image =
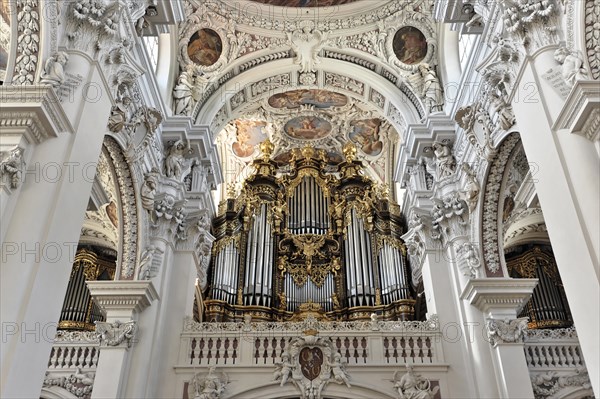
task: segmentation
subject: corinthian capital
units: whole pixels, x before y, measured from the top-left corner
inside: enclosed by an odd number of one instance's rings
[[[525,317],[511,320],[507,319],[503,320],[493,319],[488,319],[486,322],[486,328],[490,342],[494,347],[502,343],[522,343],[524,338],[525,332],[527,330],[528,318]]]
[[[457,238],[468,235],[468,207],[466,203],[460,196],[459,192],[454,192],[442,199],[433,199],[435,205],[432,211],[432,233],[434,238],[442,240],[446,243],[451,242]]]

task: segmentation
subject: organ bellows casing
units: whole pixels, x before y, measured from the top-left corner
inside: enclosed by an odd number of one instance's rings
[[[367,319],[376,312],[382,320],[412,319],[414,305],[409,284],[404,245],[400,238],[402,231],[399,207],[390,201],[387,191],[365,176],[362,163],[354,159],[355,148],[345,146],[346,160],[340,163],[331,162],[324,151],[308,147],[291,151],[289,162],[281,166],[270,158],[270,143],[263,143],[263,156],[254,161],[255,174],[247,178],[238,197],[228,199],[221,204],[220,213],[212,223],[216,239],[213,251],[203,319],[209,321],[226,321],[241,320],[248,314],[259,320],[284,320],[302,318],[308,312],[318,317],[343,320]]]

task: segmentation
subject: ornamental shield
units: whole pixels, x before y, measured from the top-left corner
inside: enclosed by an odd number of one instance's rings
[[[309,380],[312,381],[320,375],[321,371],[321,367],[323,363],[323,352],[318,347],[310,348],[306,347],[301,350],[299,358],[299,363],[301,367],[302,374]]]

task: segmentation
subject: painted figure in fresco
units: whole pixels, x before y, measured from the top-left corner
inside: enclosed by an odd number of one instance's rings
[[[360,145],[361,150],[367,155],[374,156],[381,154],[383,147],[383,143],[379,138],[379,129],[382,122],[378,119],[370,119],[368,120],[357,121],[353,123],[354,129],[350,136],[351,140]]]
[[[189,58],[193,62],[203,66],[209,66],[215,64],[221,55],[222,49],[222,43],[218,34],[212,30],[208,29],[201,29],[193,34],[187,48]]]
[[[420,31],[411,27],[404,27],[397,32],[394,38],[393,47],[395,53],[400,62],[410,65],[416,64],[423,60],[427,53],[427,44],[426,39]]]

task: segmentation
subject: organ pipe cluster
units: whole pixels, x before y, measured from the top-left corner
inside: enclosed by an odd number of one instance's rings
[[[246,180],[239,196],[228,199],[221,204],[220,213],[213,222],[213,232],[216,238],[209,274],[209,283],[205,295],[203,321],[242,321],[247,314],[258,320],[275,320],[282,321],[301,318],[306,309],[322,318],[337,320],[368,320],[376,312],[382,320],[408,320],[413,318],[414,309],[404,245],[400,238],[403,232],[399,207],[389,199],[389,193],[366,176],[361,162],[356,160],[356,148],[350,143],[344,147],[345,161],[335,163],[321,150],[308,146],[290,151],[290,161],[284,165],[271,159],[273,147],[268,140],[261,144],[262,156],[252,163],[256,172]]]

